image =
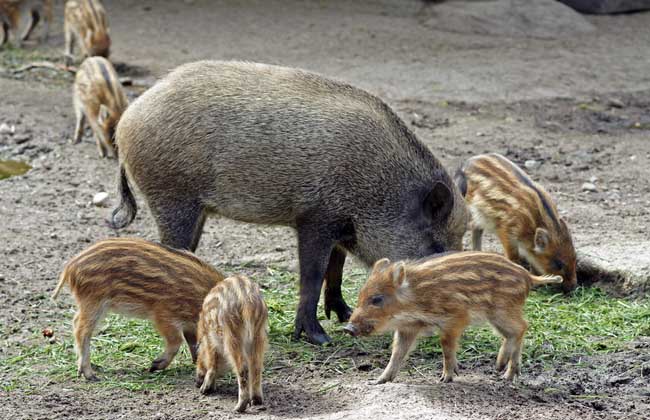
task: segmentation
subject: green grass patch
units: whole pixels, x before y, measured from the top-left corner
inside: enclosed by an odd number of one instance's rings
[[[29,342],[9,348],[10,356],[0,360],[1,388],[5,391],[30,388],[47,383],[64,383],[68,386],[85,387],[115,387],[131,390],[157,390],[192,382],[194,369],[187,348],[183,348],[169,369],[153,374],[146,372],[151,362],[162,350],[162,340],[148,322],[114,315],[109,316],[92,339],[91,360],[102,382],[90,384],[76,377],[75,357],[71,334],[72,309],[60,309],[67,312],[64,324],[56,327],[57,341],[51,344],[36,330]],[[620,350],[630,341],[641,336],[650,336],[650,299],[631,301],[609,296],[597,288],[580,288],[571,296],[565,296],[548,289],[534,290],[526,304],[526,317],[530,324],[524,347],[524,363],[565,361],[573,357]],[[362,339],[354,339],[342,333],[339,322],[325,320],[321,310],[321,321],[333,340],[331,346],[321,347],[291,340],[297,297],[298,279],[295,273],[269,269],[264,273],[257,273],[254,277],[262,286],[269,311],[270,348],[266,358],[265,377],[299,373],[315,373],[322,377],[331,377],[353,371],[383,368],[389,359],[391,337],[387,335]],[[460,363],[494,362],[500,339],[487,327],[475,326],[469,328],[462,339],[459,357]],[[409,367],[434,379],[440,371],[441,351],[438,336],[421,338],[409,361]],[[343,292],[348,302],[354,304],[359,289],[367,277],[365,271],[355,271],[346,276]],[[234,385],[233,376],[224,379]]]

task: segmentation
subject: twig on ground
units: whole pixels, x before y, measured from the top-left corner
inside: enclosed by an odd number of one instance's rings
[[[75,74],[77,70],[77,68],[73,66],[67,66],[63,64],[59,64],[46,61],[39,61],[35,62],[32,62],[25,65],[12,71],[13,74],[21,73],[35,68],[47,68],[58,71],[63,71]]]

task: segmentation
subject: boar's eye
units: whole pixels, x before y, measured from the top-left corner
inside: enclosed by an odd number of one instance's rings
[[[382,306],[384,302],[384,296],[382,295],[374,295],[376,296],[371,297],[370,301],[371,305],[378,306]]]

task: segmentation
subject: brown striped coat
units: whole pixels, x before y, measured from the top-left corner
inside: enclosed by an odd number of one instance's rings
[[[461,334],[470,323],[488,321],[504,339],[497,360],[497,370],[508,368],[504,377],[512,381],[520,372],[520,362],[523,339],[528,324],[523,317],[523,306],[532,286],[562,282],[559,276],[540,277],[532,275],[520,266],[509,261],[501,255],[481,252],[458,252],[423,260],[392,263],[387,259],[380,260],[375,264],[368,280],[360,292],[357,306],[345,330],[353,335],[366,335],[388,331],[395,331],[392,354],[389,364],[377,381],[381,383],[392,381],[396,376],[403,362],[414,345],[418,336],[439,329],[444,356],[442,382],[450,382],[457,371],[456,351]]]
[[[47,41],[49,33],[49,26],[52,20],[53,9],[52,0],[0,0],[0,27],[2,30],[2,36],[0,39],[0,46],[4,45],[11,36],[13,45],[17,47],[21,47],[23,41],[28,39],[39,22],[43,22],[40,38],[41,42]]]
[[[565,221],[559,214],[553,200],[543,187],[533,181],[518,167],[502,155],[494,153],[474,157],[465,162],[456,175],[456,181],[465,197],[471,216],[473,250],[480,250],[482,235],[484,230],[494,233],[499,237],[506,255],[511,261],[519,263],[522,259],[529,263],[537,273],[559,275],[564,279],[562,286],[566,292],[573,290],[577,285],[576,270],[576,255],[570,231]]]
[[[152,242],[134,238],[115,238],[101,241],[91,246],[74,257],[65,265],[52,298],[56,299],[63,287],[68,284],[79,308],[74,318],[74,332],[78,357],[79,374],[90,380],[96,379],[90,365],[90,341],[93,330],[108,311],[134,317],[152,320],[155,327],[165,340],[165,352],[152,362],[151,371],[166,368],[173,359],[184,339],[188,343],[193,359],[196,360],[196,327],[203,300],[210,290],[224,278],[221,273],[189,252],[172,249]]]
[[[261,384],[264,355],[267,344],[267,329],[268,311],[258,286],[244,276],[233,276],[216,285],[205,298],[198,326],[199,351],[197,363],[196,383],[202,393],[209,393],[214,387],[216,378],[230,366],[238,377],[239,395],[235,411],[244,412],[249,404],[256,405],[264,404]]]
[[[109,57],[111,42],[105,9],[99,0],[68,0],[65,5],[64,16],[65,54],[66,65],[71,65],[73,60],[73,52],[74,44],[76,43],[81,52],[83,57],[100,56],[107,58]]]
[[[108,155],[116,156],[115,146],[113,141],[115,128],[124,111],[128,106],[128,100],[117,74],[109,61],[102,57],[90,57],[83,62],[76,75],[73,90],[73,102],[76,118],[76,124],[73,142],[76,143],[80,142],[83,134],[84,126],[86,122],[90,125],[93,131],[100,156],[104,157]]]

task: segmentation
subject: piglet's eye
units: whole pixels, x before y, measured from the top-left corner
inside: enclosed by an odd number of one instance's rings
[[[372,297],[370,303],[375,306],[379,306],[383,305],[384,301],[384,296],[382,295],[376,295]]]
[[[553,269],[557,270],[558,271],[563,269],[565,265],[561,260],[557,259],[553,259],[552,262]]]

